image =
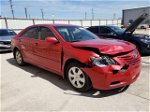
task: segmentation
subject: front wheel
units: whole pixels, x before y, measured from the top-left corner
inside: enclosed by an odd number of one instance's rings
[[[91,87],[91,82],[89,78],[81,69],[81,65],[77,63],[72,63],[68,65],[67,70],[67,76],[70,83],[77,91],[83,92],[88,91]]]

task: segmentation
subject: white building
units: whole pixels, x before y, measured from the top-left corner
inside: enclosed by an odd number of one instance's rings
[[[138,8],[126,9],[122,11],[122,23],[126,28],[130,22],[131,23],[141,15],[144,13],[147,13],[148,15],[148,16],[143,22],[143,23],[148,24],[150,25],[150,7],[140,7],[142,8]]]

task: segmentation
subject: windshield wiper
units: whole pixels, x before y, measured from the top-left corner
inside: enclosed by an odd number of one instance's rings
[[[81,40],[71,40],[73,41],[69,41],[72,42],[79,42]]]

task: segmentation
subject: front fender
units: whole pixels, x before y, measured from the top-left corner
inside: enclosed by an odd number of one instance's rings
[[[65,55],[64,56],[64,60],[67,61],[69,59],[73,59],[77,60],[82,63],[84,64],[88,64],[89,62],[89,57],[92,56],[98,57],[100,56],[93,51],[87,50],[86,50],[78,48],[76,48],[72,47],[71,52],[70,49],[64,49],[65,54],[64,52]]]

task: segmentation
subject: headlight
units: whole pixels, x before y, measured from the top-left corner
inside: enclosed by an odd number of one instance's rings
[[[94,65],[101,67],[107,66],[108,65],[112,65],[110,64],[114,65],[117,65],[118,64],[115,60],[108,56],[102,56],[98,58],[91,56],[90,59]]]
[[[150,40],[146,39],[139,39],[143,42],[146,43],[150,43]]]

